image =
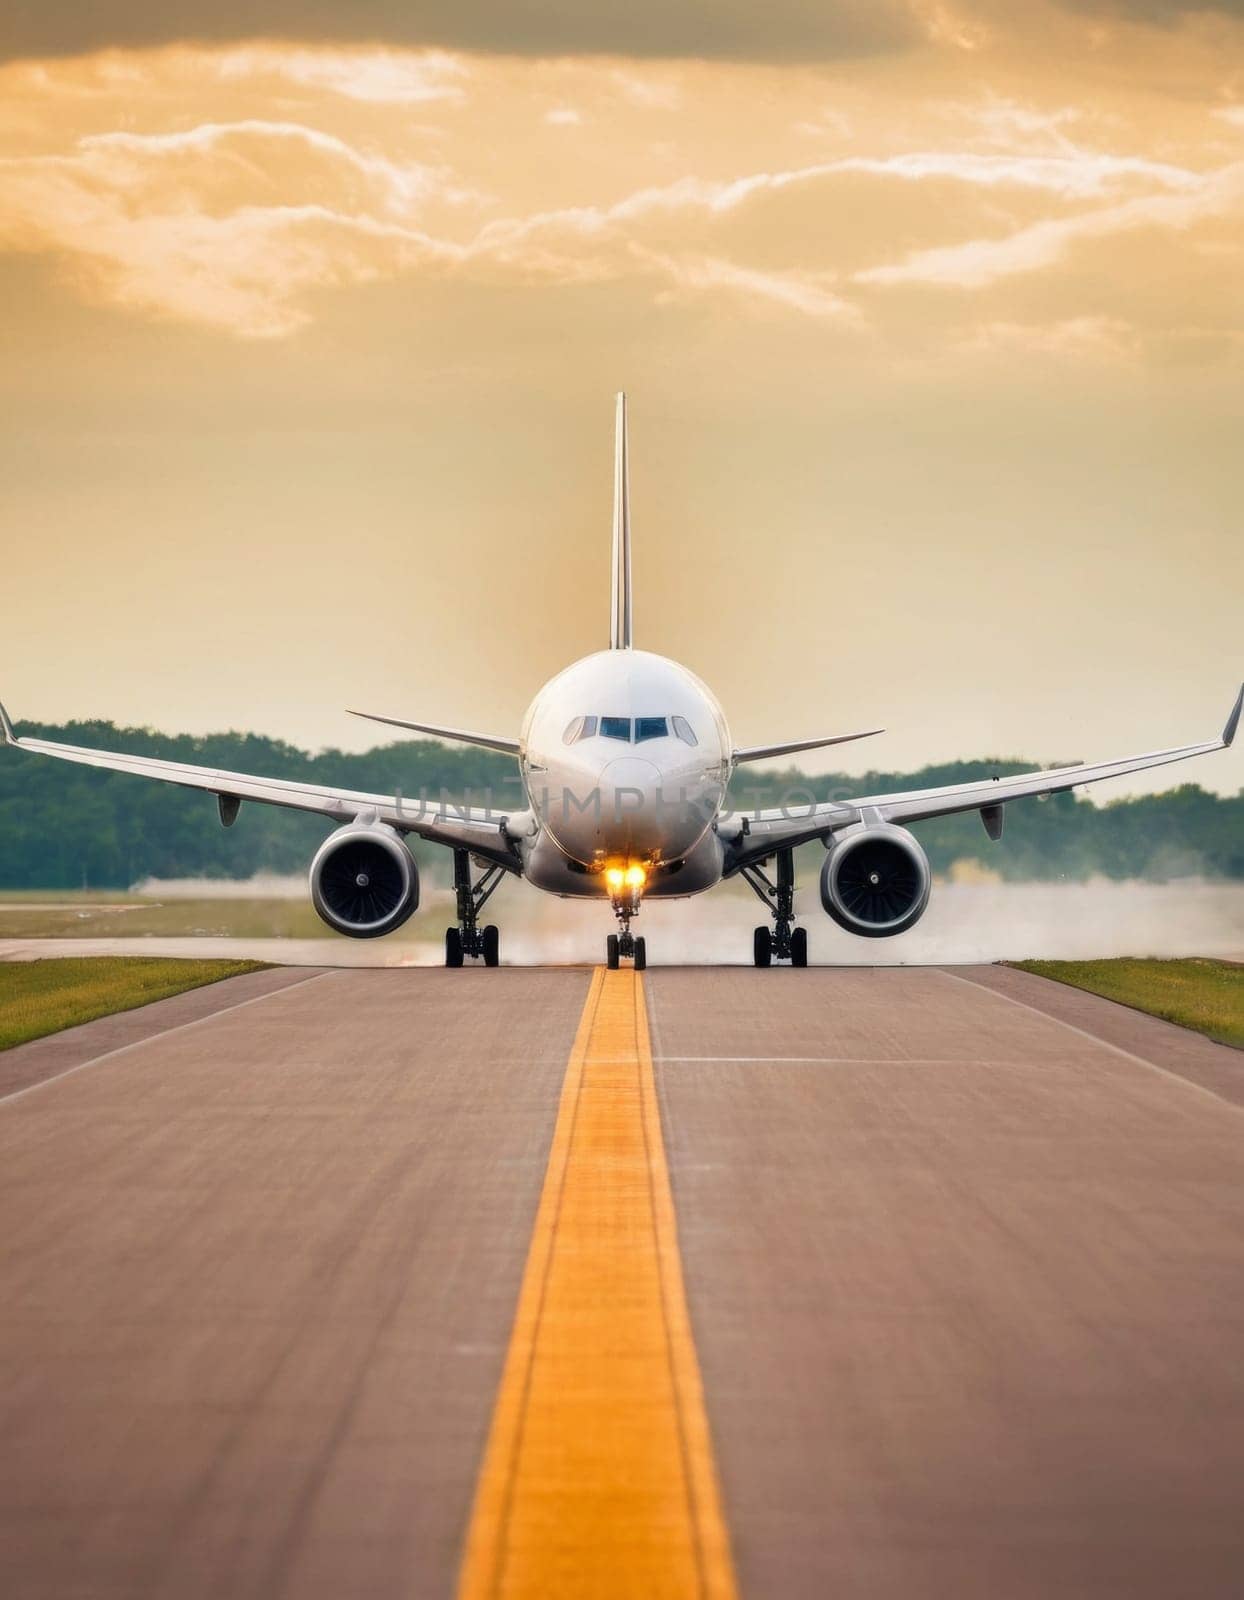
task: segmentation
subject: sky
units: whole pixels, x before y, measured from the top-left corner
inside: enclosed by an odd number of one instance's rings
[[[683,659],[718,693],[740,745],[883,725],[889,731],[824,763],[857,771],[978,755],[1098,759],[1214,736],[1244,673],[1244,490],[1244,4],[1141,0],[605,0],[99,1],[5,7],[0,26],[0,504],[0,694],[17,720],[99,716],[174,730],[255,729],[311,746],[366,747],[378,732],[342,714],[346,705],[511,734],[542,680],[607,640],[613,392],[630,393],[636,644]],[[1225,793],[1244,783],[1244,752],[1185,769]]]

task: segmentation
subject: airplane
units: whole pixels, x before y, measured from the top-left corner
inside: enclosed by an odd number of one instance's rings
[[[445,965],[460,968],[467,958],[500,964],[500,931],[479,921],[485,903],[508,874],[555,896],[608,901],[618,926],[606,939],[606,966],[646,967],[646,942],[631,927],[645,899],[691,897],[735,876],[750,884],[770,917],[753,931],[752,963],[808,965],[807,929],[796,922],[794,850],[815,840],[826,847],[819,884],[822,908],[842,929],[864,938],[894,937],[913,927],[927,908],[932,880],[927,856],[908,824],[957,812],[978,811],[989,839],[1001,839],[1005,806],[1230,747],[1244,706],[1242,686],[1220,738],[1093,765],[1084,764],[929,789],[739,813],[725,806],[728,783],[737,766],[875,736],[882,729],[736,747],[716,696],[691,671],[673,660],[635,648],[633,641],[627,396],[616,400],[610,645],[571,664],[537,693],[515,738],[354,711],[385,725],[509,754],[517,760],[523,801],[506,811],[347,791],[21,737],[0,705],[0,735],[7,744],[67,761],[151,778],[215,794],[221,825],[232,826],[244,800],[311,812],[337,824],[313,856],[309,877],[312,902],[327,926],[354,939],[384,936],[403,925],[419,904],[419,872],[407,841],[412,836],[451,849],[457,920],[445,933]]]

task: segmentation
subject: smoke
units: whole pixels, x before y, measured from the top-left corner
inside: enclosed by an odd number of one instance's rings
[[[1168,884],[1098,881],[1079,884],[959,882],[935,884],[926,916],[910,931],[891,939],[860,939],[841,930],[824,915],[814,886],[796,895],[796,911],[809,936],[809,960],[816,965],[972,964],[1023,958],[1082,959],[1116,956],[1244,956],[1244,885],[1187,880]],[[633,928],[645,935],[649,965],[750,964],[752,927],[767,919],[760,902],[729,887],[695,899],[646,903]],[[528,890],[526,903],[498,898],[497,920],[503,928],[503,960],[517,964],[600,961],[613,922],[606,907],[589,903],[549,901]]]
[[[163,901],[216,899],[223,900],[273,899],[290,900],[305,898],[309,892],[306,873],[288,875],[259,871],[247,880],[197,877],[193,878],[165,879],[147,877],[131,886],[130,894]]]
[[[1114,956],[1213,956],[1244,959],[1244,884],[1194,880],[1166,883],[1094,881],[1070,884],[977,882],[969,879],[935,884],[927,913],[914,929],[893,939],[860,939],[843,932],[823,914],[814,884],[796,893],[796,912],[809,934],[809,959],[815,965],[971,964],[1023,958],[1086,959]],[[386,967],[442,964],[444,927],[452,918],[452,898],[434,890],[415,921],[389,939],[359,941],[340,938],[188,937],[5,940],[0,954],[8,959],[58,954],[126,954],[245,957],[289,964]],[[646,902],[633,928],[645,936],[649,965],[726,965],[751,963],[751,929],[767,917],[760,903],[735,883],[690,900]],[[502,928],[502,961],[514,965],[600,963],[614,921],[607,904],[547,897],[521,881],[506,880],[485,914]],[[139,890],[164,900],[213,898],[240,900],[306,896],[305,879],[261,874],[244,883],[216,880],[144,881]]]

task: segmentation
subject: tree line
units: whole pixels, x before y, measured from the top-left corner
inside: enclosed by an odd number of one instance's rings
[[[246,878],[257,872],[302,872],[332,822],[276,808],[244,804],[235,827],[221,829],[213,795],[52,760],[12,748],[0,749],[0,888],[124,888],[146,877]],[[990,843],[975,812],[916,825],[935,872],[945,873],[955,861],[972,857],[1011,881],[1137,877],[1160,881],[1185,876],[1244,879],[1244,792],[1225,798],[1186,783],[1161,794],[1097,805],[1073,793],[1008,804],[1003,840]],[[119,727],[109,722],[76,722],[63,725],[23,724],[29,736],[361,791],[483,804],[488,796],[498,811],[520,804],[515,761],[472,747],[452,748],[431,740],[400,741],[355,754],[330,748],[313,754],[271,737],[231,732],[198,737]],[[860,776],[740,770],[729,801],[740,810],[942,785],[1028,770],[1036,763],[1010,759],[954,762],[905,773],[873,772]],[[446,853],[429,846],[418,852],[425,863],[439,868]]]

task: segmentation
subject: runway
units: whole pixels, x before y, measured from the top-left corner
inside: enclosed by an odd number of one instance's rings
[[[1106,1002],[1004,969],[660,969],[612,983],[588,969],[265,972],[75,1030],[0,1056],[0,1590],[23,1597],[597,1595],[856,1597],[1236,1596],[1244,1551],[1244,1056]],[[619,1512],[655,1562],[638,1589],[617,1563],[593,1571],[593,1514]]]

